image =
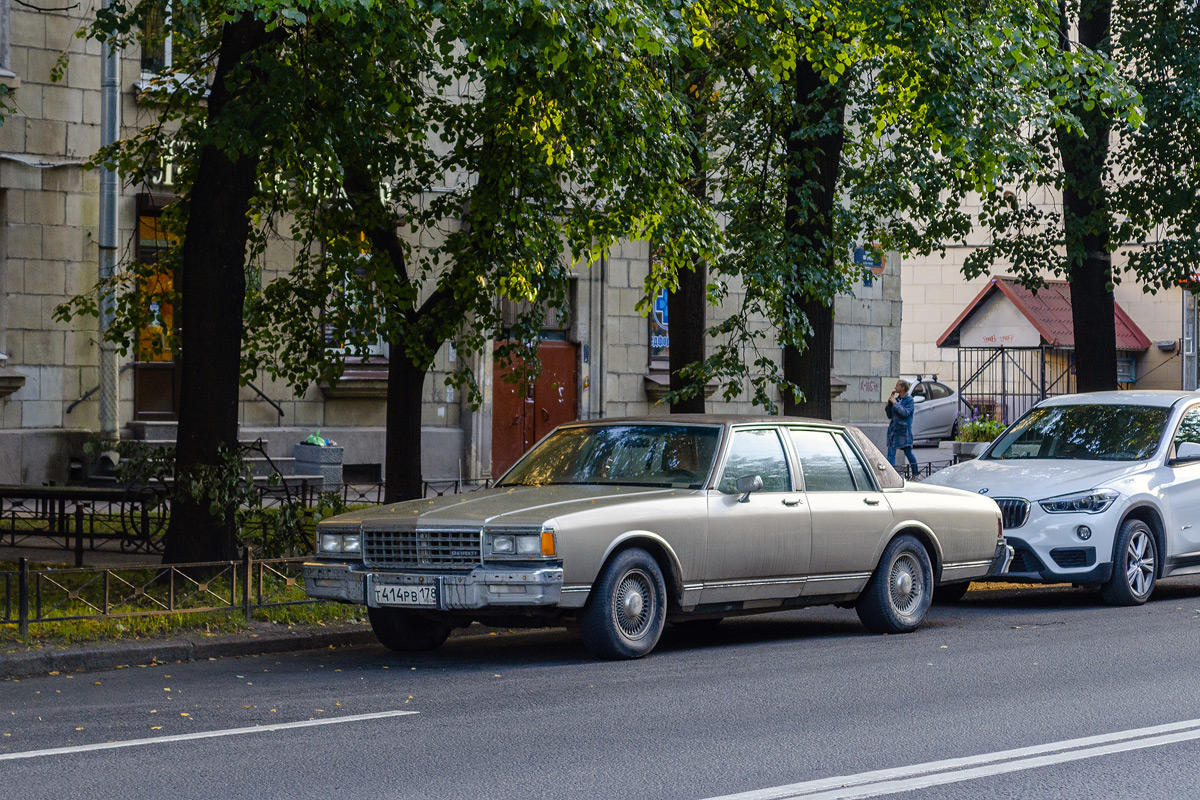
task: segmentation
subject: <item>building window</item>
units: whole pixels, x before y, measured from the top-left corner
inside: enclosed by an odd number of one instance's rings
[[[172,64],[172,41],[167,26],[170,20],[171,6],[170,2],[155,5],[150,9],[143,24],[142,35],[141,73],[143,82],[169,69]]]

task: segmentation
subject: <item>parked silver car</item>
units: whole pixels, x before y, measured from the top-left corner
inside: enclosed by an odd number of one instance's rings
[[[914,412],[912,428],[913,440],[944,439],[957,438],[959,425],[959,395],[956,390],[934,376],[909,376],[904,378],[910,382],[911,388],[910,392],[914,401]]]
[[[317,525],[317,559],[305,565],[306,589],[312,597],[365,604],[379,641],[398,651],[426,650],[440,646],[452,628],[477,620],[509,626],[575,620],[589,650],[608,659],[640,657],[654,649],[666,621],[718,620],[723,617],[829,603],[853,605],[869,630],[900,633],[917,629],[929,608],[935,584],[961,582],[1004,572],[1012,555],[1001,533],[1000,509],[989,498],[953,489],[906,484],[856,428],[802,419],[676,415],[670,417],[592,421],[561,425],[514,465],[492,490],[407,502],[338,516]]]

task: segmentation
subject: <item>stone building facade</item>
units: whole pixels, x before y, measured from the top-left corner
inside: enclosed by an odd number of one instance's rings
[[[83,166],[100,145],[100,44],[75,37],[95,11],[90,5],[40,11],[0,0],[0,81],[10,88],[17,111],[0,126],[0,415],[0,483],[78,480],[86,468],[82,445],[98,436],[99,329],[93,317],[57,320],[54,309],[74,296],[94,293],[98,272],[99,174]],[[651,259],[647,242],[626,242],[612,249],[600,262],[579,266],[573,290],[573,315],[560,327],[546,331],[544,346],[557,358],[557,376],[519,400],[545,421],[606,416],[668,413],[665,406],[655,403],[663,377],[652,369],[652,320],[636,311]],[[348,480],[382,479],[386,350],[374,358],[349,364],[345,378],[331,386],[311,386],[298,394],[262,375],[240,394],[241,439],[262,438],[275,458],[287,459],[292,445],[317,430],[344,446]],[[516,424],[507,415],[514,389],[500,379],[488,358],[466,364],[446,345],[426,379],[422,418],[425,479],[487,478],[496,472],[494,452]],[[879,427],[879,388],[900,370],[900,265],[894,256],[872,281],[837,299],[833,372],[840,380],[834,418]],[[121,359],[119,414],[123,438],[172,439],[172,392],[177,391],[169,353],[166,357]],[[119,202],[119,261],[147,258],[165,244],[155,225],[157,211],[172,192],[169,168],[154,186],[123,186]],[[142,54],[125,52],[120,64],[122,134],[130,134],[153,113],[137,103]],[[445,380],[446,375],[467,365],[477,371],[485,402],[475,410]],[[282,237],[268,247],[265,272],[287,270],[295,245]],[[716,395],[708,401],[709,410],[755,413],[746,396],[727,404]],[[525,439],[543,431],[527,420],[520,422]],[[62,80],[51,81],[52,69],[65,52]],[[546,395],[547,404],[533,403],[537,391]]]

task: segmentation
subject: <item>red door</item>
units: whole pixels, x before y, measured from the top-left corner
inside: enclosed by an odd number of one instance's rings
[[[527,375],[519,363],[507,368],[497,368],[494,380],[493,397],[492,455],[492,476],[499,477],[534,444],[558,425],[578,418],[578,345],[563,341],[543,341],[538,346],[543,369],[538,377]],[[522,377],[516,383],[505,380],[515,369]]]

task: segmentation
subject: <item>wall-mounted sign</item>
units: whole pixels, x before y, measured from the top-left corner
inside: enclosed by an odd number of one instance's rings
[[[669,359],[669,327],[668,304],[668,292],[664,289],[654,299],[649,316],[649,322],[650,360]]]

